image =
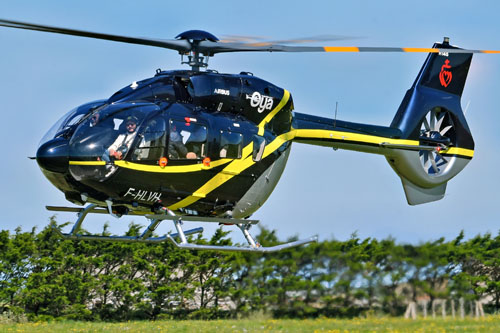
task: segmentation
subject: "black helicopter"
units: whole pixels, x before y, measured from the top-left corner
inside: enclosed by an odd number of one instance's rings
[[[263,204],[273,191],[285,167],[292,143],[296,142],[384,155],[402,181],[408,203],[414,205],[443,199],[447,182],[461,171],[473,157],[474,142],[461,108],[460,100],[471,62],[473,53],[500,53],[499,51],[467,50],[450,45],[448,38],[430,48],[331,47],[288,46],[279,44],[223,43],[206,31],[192,30],[181,33],[173,40],[126,37],[0,19],[0,26],[64,34],[173,49],[181,54],[181,62],[190,66],[191,70],[157,71],[154,77],[132,83],[106,99],[90,102],[68,112],[44,135],[36,155],[36,160],[47,179],[65,194],[66,199],[80,207],[46,207],[53,211],[78,212],[78,218],[70,233],[61,234],[64,238],[156,243],[169,240],[181,248],[270,252],[315,241],[315,237],[271,247],[261,247],[249,233],[250,227],[259,222],[248,218]],[[407,92],[389,127],[348,122],[294,112],[291,93],[245,71],[238,74],[223,74],[207,69],[209,57],[222,52],[248,52],[424,52],[429,54],[413,85]],[[144,216],[152,221],[140,236],[100,236],[79,234],[83,221],[88,213]],[[182,221],[212,222],[237,225],[250,245],[245,247],[190,244],[186,235],[202,232],[202,227],[183,231]],[[163,220],[173,220],[177,233],[153,238],[153,232]]]

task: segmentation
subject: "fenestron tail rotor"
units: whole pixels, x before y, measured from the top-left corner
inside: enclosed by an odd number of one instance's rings
[[[440,150],[444,150],[456,144],[456,135],[453,120],[449,112],[440,108],[434,108],[428,112],[422,121],[420,132],[420,140],[422,145],[426,145],[431,142],[436,146],[436,150],[423,150],[419,151],[420,161],[425,172],[430,176],[441,176],[453,162],[454,156],[448,156],[440,154]]]
[[[318,37],[262,42],[247,40],[242,42],[235,38],[229,42],[223,42],[213,35],[205,31],[199,30],[189,30],[178,35],[176,39],[164,39],[126,36],[93,32],[82,30],[64,28],[10,20],[0,19],[0,26],[22,29],[62,34],[106,40],[134,44],[165,48],[178,51],[182,55],[188,55],[188,61],[182,62],[191,66],[194,71],[207,66],[208,57],[213,56],[218,53],[237,52],[402,52],[441,53],[445,54],[454,53],[500,53],[498,50],[470,50],[454,48],[424,48],[396,47],[322,46],[308,46],[286,45],[286,43],[297,44],[307,43],[316,41],[321,42],[344,39],[343,36],[332,37],[327,35],[322,38]]]

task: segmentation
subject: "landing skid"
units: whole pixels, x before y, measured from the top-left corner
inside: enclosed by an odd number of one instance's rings
[[[104,236],[79,234],[81,226],[85,218],[89,213],[98,214],[110,214],[108,209],[100,207],[94,204],[90,204],[85,207],[66,207],[46,206],[47,210],[51,211],[66,212],[77,212],[78,218],[72,229],[69,233],[62,233],[59,229],[54,228],[57,233],[62,237],[66,239],[129,242],[156,243],[168,241],[172,242],[176,247],[185,249],[198,250],[236,251],[245,252],[259,252],[264,253],[275,252],[313,242],[317,241],[317,236],[310,237],[306,239],[290,242],[270,247],[264,247],[255,241],[249,231],[252,225],[257,224],[258,220],[239,219],[227,218],[216,218],[192,216],[177,216],[171,210],[166,210],[166,214],[144,214],[132,212],[128,215],[143,216],[150,220],[150,224],[140,236]],[[182,227],[184,221],[209,222],[224,224],[236,225],[242,232],[249,245],[247,246],[229,246],[205,245],[189,243],[186,236],[203,232],[203,228],[200,227],[184,231]],[[165,220],[172,220],[176,229],[177,233],[170,233],[160,237],[151,237],[153,233],[160,223]]]

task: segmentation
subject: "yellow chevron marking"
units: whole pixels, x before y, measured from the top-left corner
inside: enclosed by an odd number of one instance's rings
[[[167,208],[174,210],[181,208],[186,207],[202,198],[235,176],[238,175],[245,170],[255,164],[251,155],[253,144],[249,144],[244,149],[244,158],[239,160],[235,160],[230,164],[191,195],[173,205],[172,205]],[[267,157],[278,149],[282,145],[293,138],[295,131],[291,131],[277,137],[265,147],[263,158]]]
[[[204,197],[209,193],[246,169],[255,163],[252,159],[251,153],[252,151],[253,143],[249,143],[243,150],[243,154],[242,159],[235,159],[220,172],[208,181],[191,195],[180,201],[168,207],[169,209],[174,210],[188,206],[193,203]]]
[[[275,115],[285,106],[289,99],[290,95],[290,93],[286,90],[284,90],[284,94],[279,104],[262,120],[258,126],[258,135],[263,135],[265,130],[265,125],[270,122]]]
[[[202,198],[229,180],[238,175],[245,170],[255,164],[252,158],[253,144],[252,142],[243,148],[242,159],[234,160],[220,172],[208,181],[191,195],[167,208],[174,210],[188,206]],[[284,90],[284,94],[279,104],[262,120],[258,126],[258,135],[264,135],[265,125],[270,122],[275,115],[287,104],[290,94],[287,90]],[[269,155],[281,146],[285,142],[289,140],[283,138],[287,138],[288,133],[278,137],[271,143],[265,147],[263,158]]]

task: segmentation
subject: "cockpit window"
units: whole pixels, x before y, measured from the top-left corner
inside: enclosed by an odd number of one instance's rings
[[[100,157],[107,162],[116,159],[124,159],[130,149],[139,128],[146,114],[145,110],[151,107],[140,107],[140,104],[112,104],[94,113],[84,121],[80,125],[71,140],[70,144],[72,151],[71,156],[87,157],[93,159]],[[101,155],[97,151],[102,151]]]
[[[203,125],[199,124],[192,118],[187,118],[183,121],[177,120],[170,120],[169,127],[170,132],[168,146],[168,155],[169,159],[200,159],[206,157],[207,128]]]
[[[78,180],[91,179],[101,181],[113,174],[116,168],[113,162],[126,159],[130,156],[134,156],[131,152],[141,130],[145,117],[160,109],[156,105],[137,103],[116,103],[104,107],[87,116],[78,126],[69,143],[70,171],[74,178]]]
[[[165,120],[159,116],[150,120],[143,125],[144,131],[139,134],[139,141],[132,155],[132,161],[140,161],[149,164],[157,164],[159,159],[164,156],[166,136]]]

